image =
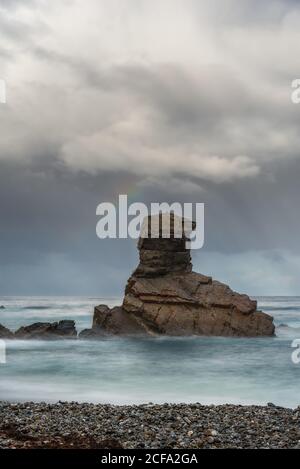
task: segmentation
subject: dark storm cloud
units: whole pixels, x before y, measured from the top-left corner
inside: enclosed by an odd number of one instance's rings
[[[136,256],[134,242],[126,240],[122,243],[111,240],[100,241],[96,236],[96,208],[99,202],[116,200],[118,192],[118,180],[132,185],[132,176],[123,173],[116,179],[114,175],[97,176],[90,178],[83,174],[71,174],[63,170],[58,171],[55,165],[46,166],[41,162],[33,167],[25,167],[19,164],[2,164],[0,178],[0,231],[1,235],[0,252],[1,267],[0,284],[0,293],[11,294],[17,289],[19,294],[35,293],[34,283],[38,282],[40,294],[73,294],[75,281],[77,294],[115,294],[121,292],[127,275]],[[65,276],[61,285],[61,269],[65,269]],[[82,283],[77,285],[77,279],[82,275]]]
[[[63,171],[57,172],[51,168],[30,169],[14,165],[7,165],[1,173],[0,192],[1,241],[0,254],[2,268],[0,284],[3,293],[13,293],[17,285],[20,293],[34,293],[34,288],[24,272],[25,267],[38,282],[40,294],[62,293],[71,294],[75,284],[77,294],[120,294],[129,274],[137,262],[137,251],[133,240],[118,241],[97,239],[95,231],[97,219],[95,212],[97,204],[104,201],[114,201],[119,193],[118,189],[125,181],[132,186],[134,182],[129,174],[109,174],[88,177],[84,174],[71,175]],[[215,273],[208,267],[215,257],[214,253],[222,252],[225,257],[221,260],[229,265],[232,256],[241,256],[240,263],[245,252],[269,252],[268,261],[284,267],[286,261],[285,251],[299,253],[298,238],[294,233],[299,233],[300,225],[298,214],[299,187],[298,183],[299,165],[294,165],[292,178],[284,168],[279,173],[279,181],[260,181],[225,186],[205,182],[205,190],[191,195],[172,197],[162,189],[145,191],[143,197],[144,203],[179,200],[206,203],[205,229],[206,242],[203,250],[192,253],[195,267],[207,273]],[[247,290],[254,294],[259,292],[250,289],[258,287],[250,284]],[[241,271],[247,273],[247,266],[240,264]],[[77,286],[77,279],[82,275],[83,283]],[[65,268],[63,286],[61,282],[61,272]],[[10,273],[13,264],[14,277]],[[244,261],[251,264],[247,256]]]

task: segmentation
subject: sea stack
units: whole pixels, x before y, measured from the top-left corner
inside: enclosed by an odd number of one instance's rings
[[[111,309],[104,305],[95,308],[93,327],[90,331],[90,337],[102,336],[107,334],[130,335],[136,334],[182,336],[200,335],[215,336],[243,336],[247,337],[264,336],[274,336],[274,329],[273,318],[257,309],[257,301],[250,299],[247,295],[234,292],[226,285],[207,276],[192,271],[191,255],[187,245],[189,233],[185,232],[178,238],[178,227],[185,221],[173,214],[164,214],[171,218],[169,238],[161,227],[161,221],[159,216],[151,217],[148,221],[148,232],[142,232],[138,244],[140,262],[137,268],[127,282],[122,306]],[[159,223],[159,227],[156,238],[149,237],[150,232],[149,227]],[[89,330],[84,332],[83,337],[89,336]],[[196,227],[193,221],[190,231]]]

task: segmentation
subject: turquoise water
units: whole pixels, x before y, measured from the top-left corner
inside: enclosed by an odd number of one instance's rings
[[[70,400],[85,402],[136,403],[149,402],[200,402],[204,404],[216,403],[264,404],[268,402],[291,407],[299,406],[300,364],[296,365],[291,361],[292,340],[300,337],[300,297],[259,297],[258,302],[260,308],[274,316],[277,338],[212,338],[208,337],[143,339],[115,338],[96,341],[71,340],[65,341],[7,341],[7,363],[0,366],[0,400],[25,400],[44,401]],[[20,326],[38,321],[54,321],[62,319],[75,319],[78,331],[91,326],[93,308],[95,304],[106,303],[112,306],[120,303],[120,299],[82,298],[22,298],[0,297],[0,304],[6,307],[0,311],[0,323],[14,330]]]

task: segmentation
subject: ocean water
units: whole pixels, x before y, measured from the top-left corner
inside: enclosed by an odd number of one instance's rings
[[[226,338],[210,337],[138,339],[130,338],[112,338],[99,341],[74,340],[60,341],[7,341],[7,364],[0,364],[0,400],[21,401],[43,401],[54,402],[60,400],[122,404],[152,402],[199,402],[205,404],[234,403],[239,404],[265,404],[269,402],[284,406],[293,407],[300,405],[300,364],[294,364],[291,358],[293,339],[300,338],[300,297],[258,297],[259,308],[274,316],[276,327],[276,338]],[[62,319],[75,319],[78,331],[91,326],[93,309],[96,304],[105,303],[111,305],[121,304],[119,298],[43,297],[0,297],[0,304],[6,307],[0,310],[0,323],[15,331],[19,326],[39,321],[56,321]]]

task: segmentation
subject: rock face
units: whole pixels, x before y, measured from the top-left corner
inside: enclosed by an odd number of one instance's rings
[[[241,336],[274,336],[274,326],[272,317],[262,312],[257,310],[257,303],[246,295],[234,292],[228,286],[209,277],[192,271],[190,251],[186,247],[186,234],[177,239],[173,221],[171,225],[171,235],[168,239],[163,237],[163,230],[159,230],[159,237],[155,238],[140,237],[138,244],[140,262],[136,270],[128,280],[122,307],[118,307],[111,309],[104,305],[95,308],[93,327],[94,336],[106,334],[125,334],[134,335],[138,334],[183,336],[190,335]]]
[[[34,339],[53,340],[60,339],[73,338],[77,337],[77,332],[75,328],[75,321],[69,320],[63,320],[59,322],[49,323],[35,323],[28,326],[22,327],[15,332],[14,337],[18,339]]]
[[[148,217],[144,221],[138,243],[140,262],[137,268],[133,274],[136,277],[156,277],[178,273],[184,274],[192,271],[192,267],[190,251],[186,247],[186,243],[189,239],[184,233],[184,225],[185,219],[177,217],[172,214],[162,214],[160,218],[159,216]],[[190,231],[195,228],[195,224],[189,221]],[[151,230],[152,228],[157,237],[151,237]],[[164,223],[168,224],[164,229]]]
[[[8,329],[2,325],[0,323],[0,339],[10,339],[14,338],[14,334]]]
[[[163,278],[159,277],[148,279],[133,276],[129,279],[126,289],[123,306],[124,310],[137,318],[141,318],[149,333],[156,334],[179,335],[205,335],[228,336],[261,336],[274,334],[274,326],[271,317],[262,312],[256,311],[256,301],[251,301],[247,295],[240,295],[232,291],[228,286],[203,275],[192,272],[184,275],[167,275]]]

